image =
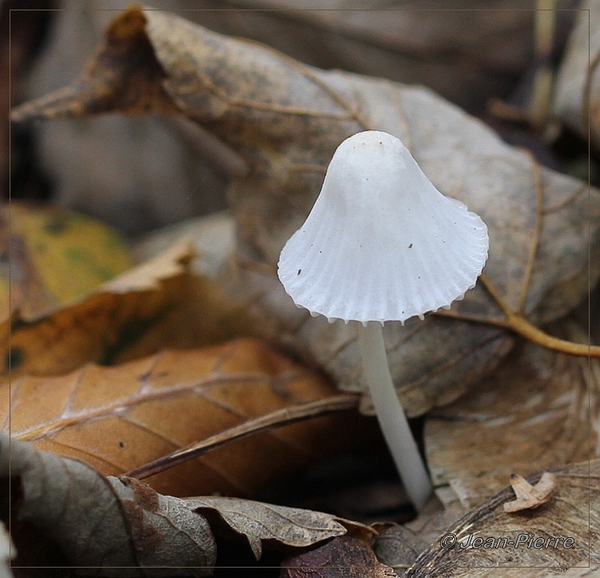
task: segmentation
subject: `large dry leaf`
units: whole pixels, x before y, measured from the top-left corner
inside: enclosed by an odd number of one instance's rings
[[[301,11],[294,1],[193,0],[153,0],[152,8],[171,10],[210,29],[237,37],[246,37],[263,42],[303,62],[326,69],[340,69],[428,86],[468,110],[483,109],[489,97],[507,93],[526,67],[532,50],[533,11],[512,8],[524,8],[524,0],[496,0],[491,11],[486,0],[429,0],[428,10],[423,10],[419,0],[398,0],[386,3],[385,10],[370,10],[381,7],[380,0],[360,1],[360,11],[354,2],[337,2],[324,11],[319,1],[303,2]],[[147,230],[223,206],[227,157],[207,131],[197,131],[197,136],[171,119],[157,116],[128,120],[112,116],[35,126],[36,150],[45,173],[52,177],[54,201],[100,217],[127,232]],[[128,6],[126,0],[56,0],[58,11],[44,13],[52,18],[48,38],[32,72],[27,71],[27,95],[32,99],[70,82],[91,56],[115,10]],[[20,56],[17,30],[29,35],[34,12],[12,13],[13,33],[13,56]],[[574,0],[559,0],[557,7],[568,7]],[[13,95],[17,67],[13,62]],[[570,17],[570,11],[559,11],[559,16]],[[234,8],[258,8],[242,11]],[[533,8],[533,0],[525,0]]]
[[[600,368],[598,361],[565,356],[546,351],[529,344],[523,343],[506,358],[493,375],[485,380],[474,394],[436,411],[426,419],[425,434],[426,453],[434,486],[449,486],[451,492],[441,495],[446,504],[458,499],[463,507],[471,508],[506,486],[509,475],[514,472],[526,476],[547,468],[600,456],[599,445],[598,397],[600,390]],[[583,331],[570,323],[566,334],[581,340]]]
[[[68,375],[50,378],[26,376],[13,380],[10,389],[4,385],[0,412],[2,427],[18,439],[32,441],[37,447],[86,462],[105,475],[120,475],[190,444],[220,435],[215,445],[222,445],[235,435],[237,426],[279,412],[281,424],[292,423],[295,408],[310,405],[315,416],[320,408],[331,413],[330,402],[340,398],[334,387],[320,376],[282,356],[259,341],[240,340],[221,346],[184,352],[164,351],[152,357],[109,368],[89,365]],[[153,487],[162,492],[177,495],[201,495],[216,492],[239,495],[250,495],[265,483],[359,441],[368,441],[373,430],[369,421],[353,412],[349,415],[323,417],[268,431],[216,449],[211,453],[148,478]],[[355,409],[358,399],[347,394],[336,411]],[[249,427],[245,435],[265,429]]]
[[[161,495],[145,484],[131,478],[105,477],[80,462],[37,449],[33,445],[11,439],[0,433],[0,475],[3,495],[6,499],[7,477],[11,476],[13,497],[18,496],[13,509],[13,528],[16,533],[23,524],[31,524],[53,539],[73,566],[103,568],[102,576],[120,576],[208,575],[212,572],[221,538],[215,539],[218,530],[200,511],[207,511],[222,516],[235,532],[242,531],[258,559],[265,543],[283,545],[292,549],[305,547],[354,530],[369,533],[369,528],[322,513],[239,500],[234,502],[221,498],[192,499],[187,500]],[[18,535],[23,541],[18,544],[19,552],[36,549],[22,533]],[[245,522],[230,518],[233,509],[244,516]],[[149,566],[141,574],[135,568]]]
[[[31,374],[36,375],[55,375],[69,372],[89,362],[110,363],[126,356],[129,348],[139,340],[141,335],[160,322],[162,315],[185,294],[187,265],[193,254],[188,242],[184,240],[155,258],[98,287],[89,294],[62,308],[34,318],[23,318],[17,311],[0,325],[0,357],[3,361],[0,376]]]
[[[511,514],[504,512],[503,504],[514,499],[512,487],[505,489],[471,511],[445,531],[418,559],[405,576],[413,578],[433,578],[440,576],[447,578],[475,578],[498,575],[508,578],[540,578],[548,576],[559,576],[579,577],[596,575],[600,568],[599,542],[600,538],[600,511],[597,507],[600,497],[600,459],[567,466],[554,470],[558,483],[550,500],[539,508]],[[542,475],[538,474],[529,480],[535,483]]]
[[[466,320],[502,322],[505,310],[524,314],[532,324],[544,323],[562,316],[582,298],[588,286],[588,241],[591,237],[592,263],[598,262],[600,201],[595,190],[589,203],[585,185],[541,168],[527,153],[510,148],[482,124],[426,90],[339,72],[325,72],[303,65],[265,47],[220,36],[164,12],[131,10],[118,17],[107,30],[106,43],[80,80],[60,92],[16,110],[12,118],[63,118],[117,110],[135,115],[150,111],[181,112],[211,131],[245,161],[249,172],[233,179],[228,193],[236,221],[238,258],[230,276],[221,281],[256,318],[255,332],[277,339],[322,365],[345,390],[363,390],[354,327],[328,323],[295,309],[276,279],[274,266],[283,243],[303,221],[319,189],[326,166],[336,146],[351,133],[370,128],[382,129],[402,138],[435,185],[481,214],[490,229],[491,253],[485,271],[489,288],[480,287],[454,309],[459,319],[431,317],[421,324],[386,324],[388,352],[394,378],[408,413],[412,416],[456,399],[496,365],[513,343],[505,329]],[[586,227],[590,209],[590,237]]]

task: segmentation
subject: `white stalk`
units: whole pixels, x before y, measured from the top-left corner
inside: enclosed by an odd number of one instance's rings
[[[381,323],[371,321],[364,326],[360,324],[358,332],[364,371],[381,429],[391,453],[402,481],[409,497],[417,510],[421,510],[432,492],[432,487],[423,461],[420,455],[405,414],[394,387],[388,365]]]

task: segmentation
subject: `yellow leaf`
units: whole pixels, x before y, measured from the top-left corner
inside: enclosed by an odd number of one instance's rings
[[[71,302],[94,290],[98,286],[131,267],[132,261],[124,240],[115,230],[95,220],[58,207],[44,207],[14,202],[2,208],[0,219],[2,251],[9,252],[13,266],[12,277],[12,307],[19,310],[22,319],[30,320],[57,307]],[[0,320],[8,316],[8,270],[2,270],[0,281]],[[8,230],[9,213],[10,217],[10,234]]]

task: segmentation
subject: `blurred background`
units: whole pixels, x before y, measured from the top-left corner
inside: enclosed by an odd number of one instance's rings
[[[386,78],[402,83],[425,85],[495,128],[507,142],[530,148],[543,164],[586,179],[588,170],[585,128],[572,112],[582,97],[584,80],[578,81],[579,93],[564,96],[562,109],[557,103],[557,79],[576,26],[587,26],[580,0],[429,0],[332,0],[324,6],[320,0],[155,0],[151,7],[172,11],[215,31],[263,42],[309,65]],[[232,168],[218,142],[194,123],[177,118],[154,116],[134,118],[113,115],[12,126],[8,147],[8,117],[2,114],[0,162],[4,198],[47,200],[105,220],[131,237],[156,228],[226,207],[225,191]],[[130,2],[123,0],[0,0],[2,110],[66,85],[80,73],[100,42],[107,23]],[[545,21],[535,9],[547,8]],[[570,79],[562,84],[573,88],[577,83]]]

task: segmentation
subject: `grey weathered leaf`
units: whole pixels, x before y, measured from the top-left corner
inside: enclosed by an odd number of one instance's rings
[[[468,578],[499,575],[508,578],[540,578],[548,576],[568,576],[572,577],[595,576],[600,566],[599,544],[600,536],[600,510],[596,507],[600,499],[600,459],[555,469],[557,485],[551,499],[539,508],[512,514],[504,512],[502,504],[513,499],[514,495],[512,488],[505,489],[471,511],[445,531],[419,558],[405,575],[411,578]],[[538,474],[528,480],[534,484],[542,475]]]
[[[215,517],[221,520],[231,529],[245,538],[250,546],[256,559],[260,559],[262,552],[262,541],[273,540],[282,544],[298,547],[308,546],[325,539],[346,534],[346,528],[336,516],[318,512],[226,497],[203,497],[201,498],[190,498],[186,501],[191,507],[216,523]]]
[[[15,519],[30,522],[55,541],[73,566],[96,568],[102,567],[101,574],[107,576],[140,575],[139,567],[150,566],[164,567],[156,570],[145,568],[144,573],[149,576],[180,575],[209,575],[216,559],[215,543],[209,525],[204,518],[191,510],[184,500],[158,494],[148,486],[136,480],[125,478],[104,477],[83,463],[36,449],[33,445],[11,439],[4,433],[0,433],[0,477],[5,478],[10,475],[15,480],[19,480],[21,499],[11,512]],[[32,546],[25,543],[17,546],[20,551]],[[12,487],[16,491],[17,485],[14,481]]]
[[[582,225],[589,211],[583,184],[540,168],[529,155],[504,145],[488,128],[428,91],[338,72],[324,72],[299,65],[257,46],[254,54],[191,26],[182,26],[182,36],[175,40],[163,33],[168,21],[149,15],[147,29],[158,58],[170,75],[165,87],[181,109],[200,122],[210,122],[211,129],[248,161],[251,171],[247,177],[235,179],[229,191],[237,226],[238,251],[245,257],[274,265],[283,242],[300,225],[318,190],[322,171],[336,145],[350,133],[371,127],[385,130],[403,138],[427,174],[441,190],[462,200],[483,216],[491,231],[491,253],[485,272],[510,308],[523,311],[534,322],[543,323],[562,315],[584,295],[587,279],[587,240]],[[456,398],[495,364],[510,345],[510,337],[498,329],[431,317],[425,323],[409,325],[387,324],[388,356],[407,413],[416,414]],[[354,390],[361,388],[354,329],[312,318],[292,307],[273,275],[244,264],[235,270],[233,283],[258,315],[260,330],[316,360],[333,374],[342,388]],[[461,314],[497,318],[502,316],[497,304],[481,287],[456,309]],[[197,76],[219,82],[217,100],[206,89],[190,92],[189,77],[185,81],[179,69],[182,62],[191,63]],[[230,129],[232,123],[261,127],[261,140],[277,142],[281,148],[276,153],[268,146],[246,140]],[[593,230],[597,231],[600,204],[594,195],[592,208]],[[231,75],[231,81],[217,74],[216,67],[222,57]],[[225,53],[210,51],[216,41],[221,48]],[[252,82],[238,81],[247,78],[250,71],[254,74]],[[281,144],[282,125],[287,139]]]
[[[482,109],[490,96],[507,93],[528,64],[532,49],[533,12],[534,0],[496,0],[491,11],[487,0],[454,0],[449,7],[447,0],[430,0],[427,10],[423,10],[419,0],[398,0],[386,2],[384,11],[379,0],[335,3],[336,10],[323,10],[320,1],[304,2],[300,11],[294,1],[237,0],[229,5],[258,10],[214,10],[214,0],[195,0],[191,11],[189,0],[154,0],[151,4],[154,9],[177,11],[181,15],[214,31],[264,42],[299,60],[326,69],[339,69],[428,86],[468,110]],[[45,171],[53,178],[54,200],[102,217],[131,233],[219,207],[224,203],[225,174],[231,173],[226,152],[207,131],[194,131],[174,120],[156,117],[131,120],[117,117],[99,117],[74,122],[52,123],[36,126],[37,150]],[[55,4],[62,9],[53,13],[48,40],[27,80],[27,96],[32,99],[70,82],[91,55],[115,9],[126,6],[119,0],[61,0]],[[557,0],[557,8],[568,8],[574,0]],[[570,11],[558,11],[559,18],[569,19]],[[86,170],[73,170],[84,165]]]

